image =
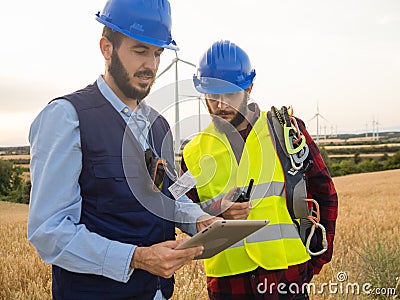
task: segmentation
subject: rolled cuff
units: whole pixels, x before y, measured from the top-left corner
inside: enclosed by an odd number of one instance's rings
[[[130,268],[130,263],[133,256],[135,250],[137,246],[121,243],[116,241],[112,241],[108,247],[103,266],[103,276],[105,276],[120,282],[126,283],[129,279],[133,272],[133,269]]]

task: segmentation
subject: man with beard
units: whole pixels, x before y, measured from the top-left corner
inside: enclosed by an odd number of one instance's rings
[[[29,138],[31,146],[31,173],[32,187],[28,226],[28,239],[36,248],[43,260],[52,265],[52,299],[164,299],[173,296],[173,273],[203,251],[202,246],[183,250],[174,250],[183,241],[175,241],[175,222],[185,232],[192,234],[215,221],[185,196],[174,202],[167,188],[175,181],[172,136],[167,121],[142,100],[150,93],[164,48],[178,50],[171,36],[171,21],[170,6],[168,0],[109,0],[101,13],[97,12],[96,19],[105,26],[100,41],[100,49],[105,61],[105,72],[92,84],[80,90],[53,100],[43,109],[32,123]]]
[[[212,123],[185,146],[181,166],[183,172],[189,171],[196,180],[196,187],[188,192],[189,198],[198,203],[208,212],[226,219],[270,219],[269,225],[211,258],[204,260],[207,279],[207,288],[210,299],[308,299],[306,285],[332,257],[333,242],[337,212],[337,195],[331,178],[317,147],[306,130],[302,121],[297,119],[300,130],[304,136],[309,152],[307,159],[311,167],[304,172],[308,182],[307,189],[309,196],[319,202],[321,218],[320,222],[327,230],[328,250],[311,258],[302,241],[288,210],[286,198],[287,194],[287,184],[283,166],[288,161],[281,161],[271,129],[267,121],[267,113],[261,110],[255,102],[249,103],[249,96],[252,90],[256,71],[251,66],[248,55],[239,47],[229,41],[219,41],[212,44],[200,59],[198,70],[193,79],[196,90],[204,95],[209,112],[212,118]],[[238,196],[235,189],[246,190],[252,178],[254,186],[248,202],[236,202]],[[318,240],[322,237],[318,231]]]

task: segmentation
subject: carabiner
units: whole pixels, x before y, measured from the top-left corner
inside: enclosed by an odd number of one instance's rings
[[[299,171],[303,166],[303,162],[302,162],[298,164],[296,164],[296,162],[294,160],[293,155],[289,155],[290,160],[292,168],[297,171]]]
[[[328,248],[328,243],[326,237],[326,232],[325,228],[322,224],[318,223],[315,224],[317,225],[311,227],[310,233],[307,239],[306,244],[306,248],[308,253],[313,256],[317,256],[323,254]],[[315,231],[316,226],[321,229],[322,233],[322,247],[323,247],[320,251],[314,252],[311,251],[309,247],[310,247],[310,245],[311,239]]]
[[[293,140],[294,139],[290,138],[294,136],[291,133],[291,131],[295,131],[292,125],[292,123],[290,127],[285,124],[283,127],[284,131],[284,136],[286,149],[289,155],[291,155],[299,152],[302,150],[306,143],[306,139],[304,135],[301,134],[300,136],[301,140],[300,144],[295,148],[293,144]]]
[[[307,158],[309,154],[309,148],[307,144],[306,144],[301,151],[297,153],[292,155],[294,160],[297,164],[299,164],[305,161]]]

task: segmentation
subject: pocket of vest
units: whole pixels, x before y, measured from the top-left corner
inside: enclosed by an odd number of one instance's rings
[[[94,175],[98,178],[102,178],[104,179],[109,178],[113,178],[117,181],[122,181],[125,179],[123,178],[128,178],[133,177],[131,178],[139,177],[139,173],[137,170],[138,168],[133,165],[128,165],[124,166],[121,164],[95,164],[97,165],[93,165]]]
[[[99,164],[93,166],[94,174],[96,178],[96,191],[97,205],[96,203],[97,210],[104,212],[118,212],[141,211],[145,208],[138,202],[134,196],[128,183],[128,179],[131,184],[135,184],[135,181],[138,181],[139,175],[134,166],[128,166],[129,170],[129,175],[125,174],[123,167],[119,164]]]

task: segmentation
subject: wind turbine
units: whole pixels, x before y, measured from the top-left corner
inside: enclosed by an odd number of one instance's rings
[[[184,99],[197,99],[198,101],[198,132],[202,131],[201,130],[201,107],[202,99],[203,99],[201,95],[180,95],[187,98]]]
[[[375,141],[376,139],[376,129],[375,125],[376,125],[375,117],[373,117],[372,124],[372,140]]]
[[[376,140],[379,141],[379,125],[381,125],[378,121],[378,119],[375,123],[376,127]]]
[[[177,52],[175,49],[175,57],[172,61],[156,78],[158,78],[168,71],[174,64],[175,66],[175,155],[179,155],[180,151],[180,130],[179,119],[180,121],[179,112],[179,95],[178,74],[178,62],[182,62],[191,66],[196,67],[196,65],[187,61],[180,59],[177,54]]]
[[[320,136],[319,132],[320,128],[319,130],[319,119],[320,117],[329,123],[329,121],[319,113],[319,106],[317,102],[317,113],[308,121],[312,121],[315,117],[316,118],[317,124],[317,145],[319,145],[319,134]]]

